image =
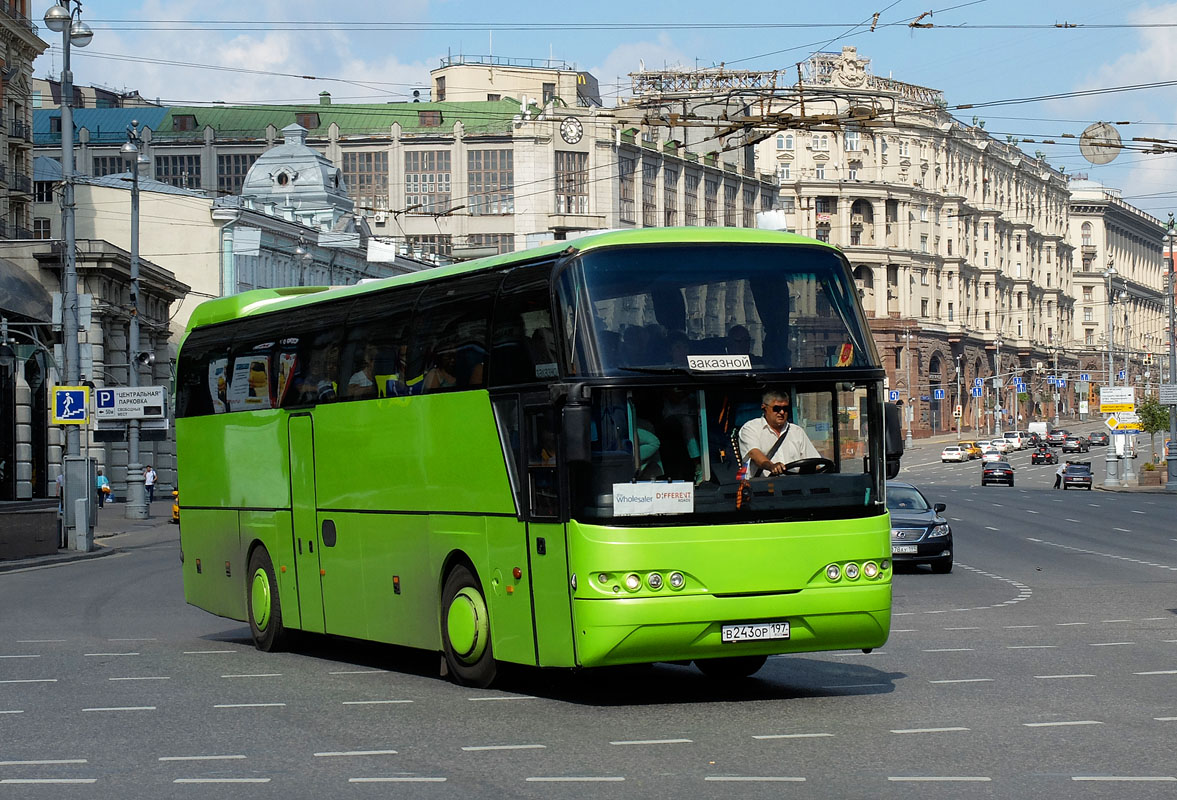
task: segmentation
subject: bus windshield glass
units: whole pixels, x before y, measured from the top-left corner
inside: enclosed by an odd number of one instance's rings
[[[875,367],[879,360],[855,299],[853,280],[837,252],[818,246],[676,244],[594,250],[569,263],[560,275],[557,289],[564,332],[566,370],[577,377],[627,376],[684,371],[713,373],[719,371],[765,372]]]

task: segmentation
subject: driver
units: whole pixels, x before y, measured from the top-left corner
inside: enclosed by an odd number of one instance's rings
[[[789,463],[803,459],[821,457],[802,428],[789,422],[789,396],[777,390],[768,390],[762,397],[763,416],[752,419],[742,426],[739,433],[739,442],[741,451],[752,466],[750,477],[758,477],[765,474],[782,474]]]

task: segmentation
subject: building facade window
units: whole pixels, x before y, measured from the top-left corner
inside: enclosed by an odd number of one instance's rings
[[[199,155],[168,155],[166,156],[156,156],[154,161],[155,169],[155,180],[180,188],[199,189],[201,185],[201,159]]]
[[[224,195],[235,195],[240,194],[246,175],[259,156],[254,153],[237,153],[233,154],[217,154],[217,171],[218,193]]]
[[[812,149],[816,151],[829,152],[829,138],[828,134],[814,134],[812,140]]]
[[[825,167],[825,163],[817,163],[815,166],[815,178],[819,180],[824,180],[826,176]]]
[[[729,227],[736,227],[738,191],[736,185],[725,183],[724,188],[724,208],[723,212],[724,226]]]
[[[706,226],[716,226],[718,222],[718,193],[719,185],[717,180],[707,176],[704,181],[704,219],[703,224]]]
[[[1084,302],[1093,302],[1093,287],[1089,286],[1084,286],[1082,289],[1082,298]]]
[[[929,307],[929,303],[928,299],[921,299],[921,317],[928,318]]]
[[[631,155],[621,154],[618,161],[619,179],[619,219],[624,222],[636,223],[636,200],[635,177],[637,158]]]
[[[467,175],[470,213],[475,216],[514,214],[513,175],[513,150],[470,150],[467,154]]]
[[[656,227],[659,222],[657,211],[657,191],[658,163],[652,159],[644,159],[642,163],[642,224],[646,227]]]
[[[1083,310],[1083,321],[1087,323],[1091,323],[1095,321],[1094,320],[1093,309],[1090,307],[1085,307]]]
[[[925,233],[920,236],[920,248],[921,252],[926,253],[928,252],[928,237]]]
[[[431,235],[408,236],[407,241],[412,249],[424,253],[448,257],[452,256],[452,239],[450,235],[435,234]]]
[[[791,180],[791,163],[785,162],[778,165],[778,179],[782,182],[786,182]]]
[[[320,128],[320,120],[318,112],[300,112],[295,114],[295,123],[309,131]]]
[[[51,227],[51,220],[48,218],[34,218],[32,231],[34,239],[43,239],[47,240],[52,238]]]
[[[386,150],[376,151],[344,151],[342,155],[342,167],[343,177],[359,214],[369,214],[376,210],[387,210],[389,206],[388,154]]]
[[[860,148],[860,133],[852,130],[845,133],[844,142],[844,149],[848,152],[857,152]]]
[[[451,150],[446,150],[405,151],[405,206],[416,213],[441,213],[449,210],[451,203]]]
[[[756,199],[756,188],[746,186],[743,191],[742,220],[743,227],[750,228],[755,227]]]
[[[34,185],[34,202],[39,203],[50,203],[54,201],[54,182],[50,181],[37,181]]]
[[[488,234],[468,234],[467,241],[469,245],[487,247],[492,246],[496,248],[499,254],[509,253],[514,252],[515,247],[514,242],[514,234],[504,233],[492,233]]]
[[[588,165],[588,153],[556,151],[555,158],[556,200],[556,214],[589,214],[587,169]]]
[[[125,160],[119,155],[114,156],[95,156],[92,160],[92,175],[95,177],[102,177],[108,175],[117,174],[128,171],[129,166]]]
[[[989,310],[984,313],[984,330],[991,330],[991,316]]]
[[[949,301],[947,308],[947,320],[951,323],[954,319],[954,303]]]
[[[689,170],[685,173],[684,184],[684,226],[694,226],[698,224],[698,196],[701,179],[699,173]]]
[[[663,170],[664,196],[664,226],[669,227],[677,226],[679,169],[668,165]]]

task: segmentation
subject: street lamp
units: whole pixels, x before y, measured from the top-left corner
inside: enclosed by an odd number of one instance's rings
[[[1177,226],[1173,214],[1169,214],[1167,232],[1169,247],[1169,270],[1167,291],[1169,368],[1168,373],[1168,389],[1171,393],[1177,385],[1177,311],[1175,311],[1175,293],[1177,293],[1177,270],[1174,263],[1174,240],[1177,235]],[[1169,405],[1169,445],[1166,459],[1167,465],[1167,476],[1166,489],[1171,492],[1177,492],[1177,405]]]
[[[961,395],[961,376],[962,358],[963,354],[957,354],[955,358],[956,364],[956,398],[954,410],[954,415],[956,422],[957,436],[959,442],[962,437],[963,407],[963,399]],[[958,407],[960,412],[956,414]]]
[[[995,341],[995,363],[994,367],[995,383],[995,406],[993,410],[994,424],[994,435],[1000,438],[1002,435],[1002,389],[1004,385],[1004,381],[1001,376],[1001,371],[1000,350],[1002,342],[1002,337],[999,329]]]
[[[93,38],[93,31],[81,19],[81,0],[61,0],[45,12],[44,23],[49,30],[62,34],[61,115],[63,187],[62,192],[62,226],[64,245],[61,285],[62,299],[63,365],[61,378],[65,385],[75,386],[80,382],[79,307],[77,284],[74,190],[74,127],[72,118],[73,80],[70,63],[71,45],[86,47]],[[76,500],[84,500],[88,505],[93,499],[93,492],[87,481],[81,485],[74,485],[67,475],[63,480],[62,502],[70,508],[76,508]],[[80,457],[80,432],[77,425],[65,425],[65,457]],[[88,534],[75,539],[78,549],[89,551],[91,544]],[[75,527],[88,531],[88,506],[85,520],[75,520]]]
[[[911,380],[911,332],[909,328],[904,334],[906,344],[905,349],[906,359],[906,386],[908,395],[907,406],[905,410],[907,421],[907,427],[905,441],[905,447],[910,449],[913,445],[913,437],[912,430],[914,411]]]
[[[153,354],[142,350],[140,327],[140,285],[139,224],[140,218],[139,169],[142,158],[142,139],[136,119],[127,130],[127,140],[120,149],[121,154],[131,165],[130,272],[131,309],[127,344],[128,387],[139,387],[139,369],[154,362]],[[127,498],[125,515],[127,519],[146,519],[148,515],[142,465],[140,461],[140,421],[135,418],[128,420],[128,437]]]

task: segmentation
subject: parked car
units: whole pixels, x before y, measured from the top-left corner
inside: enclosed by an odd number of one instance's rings
[[[1092,445],[1107,446],[1109,443],[1109,434],[1105,431],[1099,430],[1090,434],[1088,438],[1089,444]]]
[[[941,453],[941,457],[942,463],[954,462],[965,462],[970,460],[970,455],[966,450],[956,445],[949,445],[944,447]]]
[[[1002,453],[1005,454],[1013,451],[1017,448],[1011,441],[1002,438],[992,440],[992,445]]]
[[[1057,464],[1059,459],[1057,455],[1048,447],[1044,445],[1031,452],[1030,464],[1034,465],[1041,464]]]
[[[1053,429],[1047,435],[1047,443],[1052,446],[1061,446],[1066,437],[1071,434],[1069,431],[1064,429]]]
[[[1065,466],[1062,478],[1062,488],[1065,490],[1069,488],[1085,488],[1088,490],[1092,490],[1092,476],[1090,462],[1070,462]]]
[[[983,454],[982,459],[983,464],[1004,461],[1005,457],[998,449],[992,447]]]
[[[950,525],[941,515],[946,508],[944,503],[929,504],[925,496],[912,484],[888,481],[886,487],[887,496],[886,503],[891,516],[892,560],[896,562],[915,563],[927,563],[935,573],[951,573],[953,562],[953,545]]]
[[[1089,451],[1089,445],[1087,441],[1084,437],[1071,435],[1065,438],[1061,447],[1063,453],[1075,452],[1080,453]]]
[[[984,486],[993,483],[1005,483],[1012,487],[1014,486],[1014,468],[1010,463],[1003,461],[994,461],[984,464],[982,470],[981,485]]]
[[[967,451],[971,459],[972,458],[980,458],[984,454],[976,441],[958,441],[958,446]]]

